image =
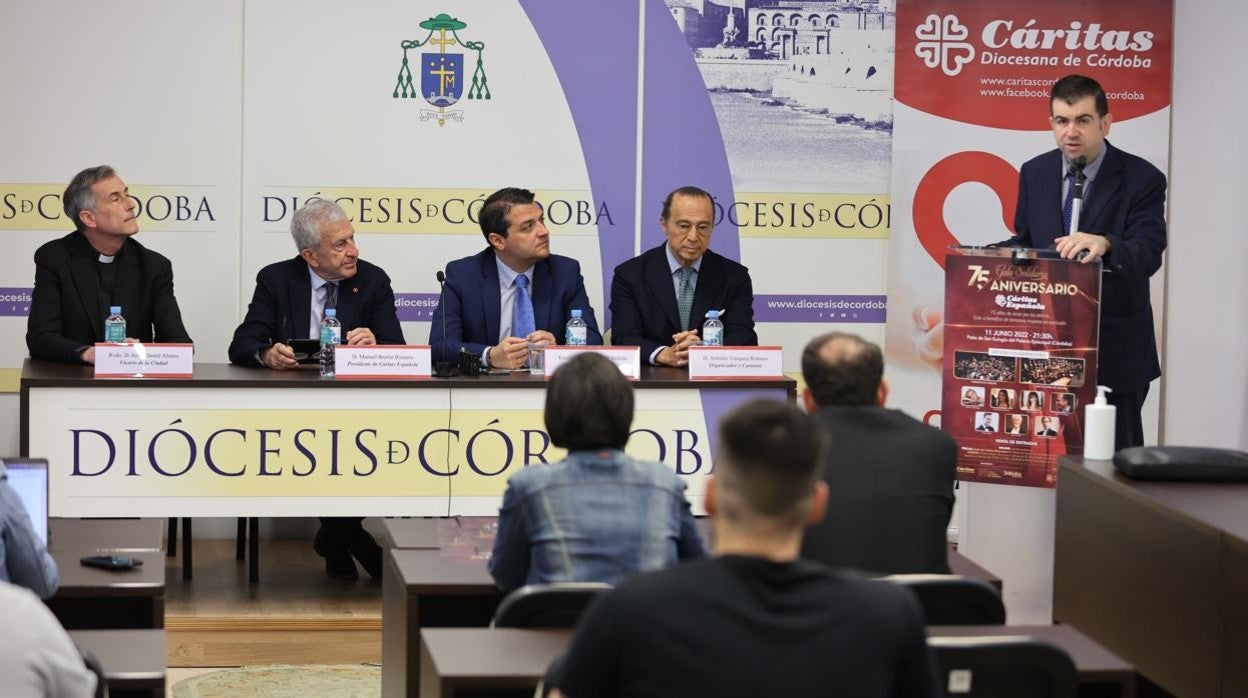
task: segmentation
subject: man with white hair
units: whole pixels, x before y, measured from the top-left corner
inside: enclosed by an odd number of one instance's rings
[[[351,223],[339,205],[331,201],[313,197],[292,216],[291,231],[298,253],[297,257],[265,266],[257,275],[255,291],[244,320],[236,330],[229,348],[230,361],[236,365],[285,370],[299,366],[289,340],[316,338],[326,309],[335,308],[343,330],[342,340],[349,345],[404,344],[404,338],[397,316],[390,278],[382,269],[359,258]],[[373,539],[361,526],[359,518],[322,518],[314,547],[326,561],[326,574],[332,578],[353,579],[359,576],[351,557],[355,557],[373,578],[381,578],[381,551]]]

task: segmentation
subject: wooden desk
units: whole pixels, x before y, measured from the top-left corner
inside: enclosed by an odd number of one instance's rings
[[[420,631],[421,698],[447,698],[482,689],[532,691],[543,676],[550,662],[566,648],[571,631],[468,628],[427,628]],[[952,637],[1030,636],[1053,643],[1070,654],[1080,675],[1080,696],[1114,695],[1128,698],[1134,694],[1135,673],[1131,665],[1106,650],[1076,630],[1067,626],[933,626],[928,629],[929,639]]]
[[[381,525],[382,533],[385,540],[381,542],[384,547],[403,549],[437,549],[439,545],[438,525],[445,519],[435,518],[384,518]]]
[[[462,560],[443,557],[438,550],[411,550],[389,549],[385,551],[382,591],[382,695],[386,697],[417,696],[421,685],[419,644],[421,629],[429,627],[487,627],[502,596],[495,587],[483,560]]]
[[[51,553],[59,568],[60,586],[56,594],[45,602],[66,629],[147,629],[164,627],[165,570],[163,554],[157,550],[101,551],[93,549],[83,550],[55,549]],[[83,566],[79,561],[83,556],[113,553],[141,559],[144,565],[133,570],[112,571]]]
[[[1133,481],[1118,474],[1110,462],[1068,457],[1061,459],[1056,504],[1054,619],[1074,626],[1131,663],[1146,677],[1176,695],[1248,697],[1248,491],[1248,484]]]
[[[478,696],[481,690],[516,692],[521,695],[531,695],[553,659],[565,650],[570,638],[572,630],[535,630],[504,628],[488,629],[434,628],[422,630],[420,634],[421,698],[450,698],[466,691]]]
[[[928,626],[929,643],[940,638],[957,637],[1027,636],[1046,641],[1066,651],[1071,657],[1079,674],[1081,698],[1114,696],[1120,698],[1132,698],[1136,690],[1136,671],[1132,665],[1100,645],[1071,626]]]
[[[161,550],[163,546],[165,521],[161,519],[86,519],[50,518],[49,523],[50,547],[54,549],[126,551]]]
[[[164,698],[166,687],[166,635],[164,630],[150,629],[146,630],[69,630],[70,637],[79,648],[92,654],[98,659],[103,669],[111,698]]]
[[[1003,581],[997,576],[960,553],[950,543],[947,556],[950,569],[952,574],[979,579],[988,583],[1000,592],[1003,588]]]

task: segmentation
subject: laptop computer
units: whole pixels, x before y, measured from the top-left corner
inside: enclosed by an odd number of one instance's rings
[[[46,547],[48,543],[48,478],[47,461],[43,459],[1,459],[7,471],[7,483],[15,491],[22,502],[31,521],[36,534]]]

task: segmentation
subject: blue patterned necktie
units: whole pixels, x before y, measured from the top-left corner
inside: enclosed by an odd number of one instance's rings
[[[1075,175],[1069,172],[1065,177],[1067,187],[1067,191],[1063,207],[1062,218],[1063,216],[1063,228],[1060,234],[1064,236],[1069,234],[1072,220],[1073,210],[1073,204],[1075,188]]]
[[[692,281],[695,270],[691,267],[683,267],[679,269],[680,281],[680,289],[677,299],[678,309],[681,325],[679,330],[683,331],[689,329],[690,318],[693,304],[694,286]]]
[[[515,278],[516,294],[513,310],[512,335],[521,338],[525,338],[535,331],[534,311],[529,290],[529,280],[524,274],[520,274]]]

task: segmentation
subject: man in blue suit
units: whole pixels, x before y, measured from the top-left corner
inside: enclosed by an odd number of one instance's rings
[[[1051,91],[1051,123],[1058,148],[1029,161],[1022,166],[1015,222],[1016,235],[1003,244],[1032,248],[1055,248],[1064,258],[1103,262],[1098,382],[1111,388],[1110,402],[1117,406],[1116,449],[1144,444],[1140,411],[1152,380],[1160,376],[1148,280],[1159,269],[1167,242],[1164,212],[1166,177],[1148,161],[1115,148],[1106,140],[1112,121],[1105,93],[1096,80],[1073,74],[1056,82]],[[1067,234],[1070,207],[1071,163],[1081,156],[1086,158],[1084,202],[1077,233]]]
[[[542,207],[534,201],[534,192],[517,188],[504,188],[488,196],[479,213],[480,227],[489,246],[480,253],[448,263],[442,299],[432,318],[430,340],[434,362],[456,363],[461,349],[480,356],[488,367],[514,369],[524,367],[529,342],[564,343],[564,327],[574,309],[579,309],[588,327],[587,344],[600,345],[603,341],[585,289],[578,261],[550,253],[549,235]]]
[[[288,340],[318,337],[325,309],[335,308],[342,326],[344,342],[351,345],[404,344],[404,339],[397,315],[390,279],[382,269],[359,258],[353,228],[344,211],[334,202],[313,197],[292,216],[291,231],[299,254],[295,258],[265,266],[257,275],[255,291],[244,320],[236,330],[229,348],[230,362],[238,365],[283,370],[296,368],[299,364]],[[351,557],[355,557],[374,579],[381,579],[381,550],[356,517],[322,518],[313,549],[326,560],[326,574],[332,578],[353,579],[359,576]]]
[[[754,329],[752,284],[747,267],[709,250],[714,218],[713,202],[709,193],[697,187],[687,186],[672,191],[665,199],[660,220],[667,242],[619,265],[615,270],[611,294],[613,345],[640,345],[642,356],[654,365],[687,366],[688,347],[699,341],[699,329],[708,310],[721,310],[720,317],[724,324],[723,343],[728,346],[754,346],[759,343]]]

